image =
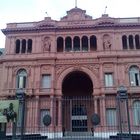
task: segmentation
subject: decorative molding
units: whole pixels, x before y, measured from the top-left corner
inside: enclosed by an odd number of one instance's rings
[[[134,64],[130,63],[126,63],[128,64],[124,64],[125,68],[125,73],[128,73],[129,72],[129,68],[132,66],[137,66],[140,70],[140,63],[132,63]]]
[[[56,66],[56,78],[60,76],[61,73],[65,70],[69,68],[72,68],[73,71],[83,71],[83,68],[86,68],[93,72],[98,78],[99,76],[99,64],[91,65],[92,64],[86,65],[79,64],[77,65],[60,65]]]
[[[96,65],[84,65],[84,67],[89,69],[90,70],[94,73],[96,77],[99,77],[99,64],[94,64]]]
[[[56,74],[56,77],[60,77],[58,76],[65,70],[73,66],[71,65],[57,65],[55,70]]]
[[[42,46],[43,52],[50,52],[51,48],[51,38],[48,36],[43,36],[42,42]]]
[[[112,44],[112,40],[110,35],[108,34],[104,34],[103,37],[103,49],[106,50],[111,50]]]
[[[98,60],[99,59],[94,59],[90,58],[88,59],[71,59],[67,60],[69,59],[58,60],[57,59],[56,64],[71,64],[69,65],[73,64],[71,65],[76,64],[88,64],[99,63]]]
[[[51,70],[51,66],[49,65],[44,65],[42,66],[41,67],[41,73],[48,73],[49,72],[50,74]]]
[[[23,66],[25,67],[19,66],[15,66],[17,67],[13,67],[13,73],[12,71],[13,76],[16,76],[18,71],[21,69],[25,69],[27,71],[27,75],[30,76],[31,74],[31,67],[29,66]]]

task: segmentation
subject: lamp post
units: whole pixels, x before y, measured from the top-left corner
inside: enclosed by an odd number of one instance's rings
[[[119,123],[120,135],[121,139],[125,140],[124,139],[126,138],[127,140],[131,140],[131,135],[130,120],[129,112],[128,101],[128,97],[127,88],[123,86],[120,86],[117,91],[117,103],[118,111]],[[128,130],[128,134],[124,134],[126,133],[124,129],[125,128],[123,127],[127,127]],[[125,125],[124,124],[123,125],[124,121],[122,121],[127,119],[126,124],[127,122],[127,126],[123,126]],[[127,118],[126,117],[127,115]]]
[[[25,119],[25,101],[26,95],[23,89],[20,89],[16,91],[16,97],[19,101],[19,103],[21,107],[21,135],[20,140],[23,140],[24,138],[24,129],[25,125],[24,127]]]

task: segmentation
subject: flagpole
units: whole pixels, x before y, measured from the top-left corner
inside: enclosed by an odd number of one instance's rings
[[[77,8],[77,0],[75,0],[75,8]]]

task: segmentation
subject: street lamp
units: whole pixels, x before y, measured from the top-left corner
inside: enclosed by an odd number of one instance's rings
[[[24,90],[22,89],[18,89],[16,92],[16,97],[19,101],[19,103],[21,106],[20,105],[21,109],[21,140],[25,139],[24,138],[23,135],[24,137],[24,130],[25,116],[25,102],[26,94]]]
[[[127,89],[126,87],[122,85],[123,86],[120,86],[117,90],[117,99],[118,115],[119,121],[120,137],[123,139],[127,138],[125,139],[130,140],[131,140],[131,136],[130,121],[129,111],[128,102],[128,96]],[[126,136],[124,136],[124,133],[126,133],[124,129],[125,128],[123,127],[127,127],[128,126],[128,135],[129,136],[128,138],[126,134]],[[124,124],[124,121],[122,121],[127,119],[126,123],[127,123],[127,126],[125,126],[124,126],[123,122]],[[126,117],[127,115],[127,118],[124,118]]]

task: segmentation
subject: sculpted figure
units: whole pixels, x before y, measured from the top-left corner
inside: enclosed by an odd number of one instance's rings
[[[51,41],[49,37],[45,37],[44,39],[43,46],[43,51],[50,51],[51,45]]]
[[[103,46],[104,50],[112,49],[111,48],[111,44],[112,46],[110,36],[106,35],[103,37]]]

